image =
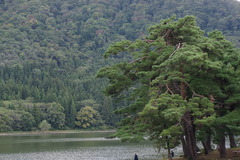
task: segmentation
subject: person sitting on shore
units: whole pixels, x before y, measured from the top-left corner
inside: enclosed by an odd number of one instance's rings
[[[135,154],[134,159],[135,160],[139,160],[137,154]]]

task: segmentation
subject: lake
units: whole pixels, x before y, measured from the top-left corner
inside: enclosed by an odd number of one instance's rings
[[[118,139],[106,139],[105,137],[109,136],[113,132],[80,132],[78,133],[38,134],[18,135],[10,135],[0,136],[0,160],[133,160],[135,152],[137,154],[140,160],[158,160],[162,157],[162,153],[158,153],[154,148],[154,146],[150,141],[146,141],[139,143],[123,143]]]

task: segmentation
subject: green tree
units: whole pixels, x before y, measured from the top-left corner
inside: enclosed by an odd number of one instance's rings
[[[39,106],[34,105],[32,109],[31,113],[33,116],[35,120],[37,126],[40,124],[42,117],[41,111]]]
[[[11,124],[12,126],[12,122],[13,122],[11,118],[7,115],[2,113],[0,113],[0,131],[3,132],[12,131],[13,130]]]
[[[116,122],[118,122],[120,118],[121,117],[116,116],[114,113],[114,106],[111,98],[109,97],[105,97],[104,100],[102,108],[101,106],[101,111],[100,113],[103,117],[103,119],[106,125],[111,126],[115,126]]]
[[[89,106],[95,109],[95,110],[99,110],[100,106],[100,104],[98,104],[95,100],[91,99],[88,99],[80,101],[80,105],[83,107]]]
[[[29,112],[14,110],[9,110],[5,113],[11,118],[11,128],[15,131],[29,131],[33,130],[33,128],[35,125],[35,121],[33,117]]]
[[[43,120],[39,125],[40,130],[43,131],[49,131],[47,130],[51,129],[51,124],[50,124],[45,120]]]
[[[106,52],[105,56],[130,53],[135,60],[128,62],[119,63],[111,67],[102,68],[98,73],[98,77],[107,77],[110,83],[105,90],[106,94],[120,97],[126,95],[126,91],[132,93],[131,99],[132,103],[130,106],[119,111],[119,113],[123,113],[126,117],[117,135],[125,139],[142,137],[144,131],[150,131],[149,135],[153,134],[152,138],[159,141],[158,136],[167,137],[171,136],[174,141],[181,140],[184,154],[188,159],[196,159],[196,133],[205,127],[209,126],[213,123],[218,111],[214,110],[214,104],[220,101],[225,104],[227,100],[231,99],[237,95],[235,92],[227,96],[227,88],[231,86],[230,78],[237,85],[236,67],[235,64],[237,61],[230,58],[236,54],[231,44],[217,31],[210,33],[208,37],[204,37],[204,33],[196,24],[194,16],[187,16],[176,21],[174,17],[163,21],[159,24],[153,26],[149,29],[150,35],[142,40],[117,42],[110,46]],[[168,137],[163,144],[168,146],[168,151],[170,151],[170,140]],[[163,122],[156,123],[154,117]],[[180,130],[181,132],[174,133],[175,130]],[[224,104],[223,108],[228,107]]]
[[[35,128],[36,123],[34,119],[33,115],[28,112],[20,111],[15,111],[20,114],[21,114],[21,118],[20,121],[21,119],[20,126],[21,124],[21,129],[19,130],[24,131],[29,131],[33,130],[34,126]]]
[[[86,129],[87,128],[98,128],[102,126],[103,124],[103,122],[99,113],[99,112],[92,108],[92,107],[87,106],[83,108],[77,113],[76,122],[75,120],[76,125],[80,128]]]
[[[65,125],[65,118],[64,109],[60,104],[56,103],[50,103],[47,109],[47,119],[45,119],[49,122],[47,123],[50,123],[53,128],[58,129],[62,129]]]
[[[70,128],[74,128],[75,124],[76,114],[76,106],[73,100],[73,98],[68,105],[70,107],[67,107],[66,120],[67,127],[68,125]]]

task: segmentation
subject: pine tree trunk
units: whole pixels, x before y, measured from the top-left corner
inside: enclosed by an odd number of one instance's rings
[[[186,142],[183,135],[181,137],[182,147],[184,155],[184,157],[187,157],[188,153],[186,145]]]
[[[220,158],[226,158],[227,152],[226,153],[225,141],[225,137],[224,133],[219,136],[221,136],[219,140],[219,145],[218,143],[219,147],[218,149],[220,153]]]
[[[188,111],[184,114],[183,118],[184,126],[184,130],[186,138],[186,148],[188,152],[187,153],[187,159],[190,160],[195,160],[197,156],[196,145],[195,130],[193,122],[192,124],[191,116],[189,111]]]
[[[168,156],[169,160],[173,160],[172,157],[169,143],[168,141],[167,144]],[[168,138],[167,137],[167,139],[168,139]]]
[[[209,154],[209,149],[208,151],[207,143],[205,141],[201,141],[204,148],[204,153],[205,155]]]
[[[206,144],[209,151],[209,152],[213,151],[211,143],[212,141],[211,137],[211,133],[208,133],[207,138]]]
[[[183,115],[182,120],[183,124],[186,143],[187,157],[188,160],[195,160],[197,155],[196,146],[195,129],[191,115],[192,114],[188,111],[185,111],[187,112]],[[180,85],[181,91],[181,95],[183,99],[186,99],[186,86],[185,82],[181,81]],[[182,77],[184,80],[183,70],[183,66],[182,68],[181,66],[180,71],[182,73]]]
[[[207,133],[207,136],[205,140],[201,141],[204,148],[204,151],[206,155],[208,154],[212,151],[211,142],[211,133]]]
[[[235,138],[232,132],[231,131],[229,132],[228,133],[230,143],[230,147],[233,148],[237,147],[235,140]]]

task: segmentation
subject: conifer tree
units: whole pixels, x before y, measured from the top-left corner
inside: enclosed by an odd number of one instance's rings
[[[37,126],[41,123],[42,118],[41,115],[41,111],[39,106],[34,105],[32,109],[31,113],[33,116]]]
[[[184,155],[189,159],[196,159],[197,155],[196,146],[196,134],[204,128],[212,128],[217,115],[222,116],[216,107],[223,103],[222,110],[226,111],[227,107],[227,101],[232,100],[233,104],[240,101],[235,98],[238,92],[234,91],[228,93],[233,81],[236,86],[240,83],[237,80],[236,69],[237,59],[230,58],[237,54],[233,47],[219,31],[214,31],[205,36],[203,31],[196,25],[195,17],[191,16],[187,16],[174,22],[175,16],[169,19],[163,20],[160,24],[150,27],[148,37],[134,41],[125,41],[117,42],[110,46],[105,54],[106,58],[112,55],[122,54],[127,56],[131,55],[134,59],[133,61],[118,63],[110,67],[105,67],[99,70],[98,77],[107,77],[110,81],[104,92],[108,95],[119,97],[124,97],[126,91],[131,93],[132,97],[132,104],[128,107],[118,111],[126,116],[122,123],[122,126],[116,135],[125,140],[142,137],[145,131],[155,140],[168,148],[170,155],[170,148],[175,146],[179,140],[182,142]],[[222,149],[221,153],[225,152]]]

